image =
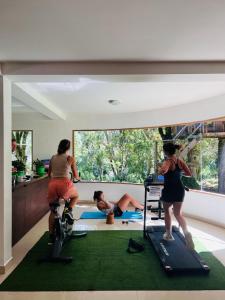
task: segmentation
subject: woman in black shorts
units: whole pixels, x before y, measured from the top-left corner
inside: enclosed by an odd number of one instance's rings
[[[123,212],[127,210],[129,204],[130,204],[137,209],[143,210],[144,208],[145,207],[138,202],[138,201],[128,194],[127,193],[122,196],[119,201],[115,202],[105,200],[104,193],[101,191],[95,191],[93,197],[94,201],[97,201],[97,208],[101,211],[108,215],[109,213],[113,212],[115,216],[119,217],[122,216]]]
[[[182,206],[185,194],[185,190],[183,185],[181,181],[181,173],[184,173],[185,176],[191,176],[191,173],[187,165],[180,159],[176,157],[175,153],[177,149],[181,149],[179,145],[175,145],[171,143],[166,143],[168,144],[164,144],[163,148],[166,159],[163,163],[161,167],[159,167],[159,173],[164,175],[164,188],[162,191],[162,197],[163,205],[165,213],[165,225],[166,231],[162,238],[168,241],[174,240],[172,233],[172,228],[171,213],[170,208],[173,207],[173,211],[174,215],[182,229],[184,234],[187,246],[191,249],[194,249],[194,245],[191,234],[188,230],[186,221],[182,213]]]

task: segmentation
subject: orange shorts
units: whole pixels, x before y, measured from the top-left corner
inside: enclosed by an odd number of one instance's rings
[[[67,200],[70,198],[77,197],[78,195],[77,189],[75,188],[73,183],[72,182],[72,181],[67,178],[51,178],[48,185],[48,193],[47,198],[49,202],[49,203],[54,202],[54,201],[59,199],[60,198]]]

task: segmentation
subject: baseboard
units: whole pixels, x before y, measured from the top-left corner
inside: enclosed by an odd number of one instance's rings
[[[13,259],[12,256],[4,266],[0,266],[0,274],[5,274],[12,265],[13,263]]]
[[[92,204],[92,205],[96,203],[92,200],[79,200],[78,205],[81,204]]]

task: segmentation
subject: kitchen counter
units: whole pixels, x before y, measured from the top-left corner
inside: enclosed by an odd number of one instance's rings
[[[42,177],[33,179],[29,181],[18,183],[12,193],[12,246],[23,237],[49,210],[49,207],[47,199],[47,188],[49,179],[47,175]]]
[[[42,176],[43,177],[33,178],[33,179],[22,182],[17,183],[14,189],[14,190],[18,189],[22,187],[25,187],[31,184],[33,184],[48,177],[47,173],[46,175]]]

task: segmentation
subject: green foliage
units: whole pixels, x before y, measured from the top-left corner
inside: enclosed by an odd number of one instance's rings
[[[217,192],[218,190],[218,139],[216,138],[207,138],[201,140],[202,165],[201,171],[202,177],[202,185],[204,190]]]
[[[81,173],[82,179],[87,180],[112,181],[120,182],[143,183],[145,178],[151,173],[155,173],[157,162],[161,162],[164,157],[162,149],[163,145],[162,138],[172,138],[176,129],[168,127],[162,130],[148,128],[144,129],[120,130],[90,131],[78,131],[74,132],[75,152],[78,168]],[[186,162],[190,167],[195,168],[195,178],[183,178],[184,182],[189,188],[200,189],[201,185],[206,190],[217,191],[218,187],[218,138],[202,138],[197,142],[195,146],[187,155]],[[177,140],[176,144],[182,144],[184,148],[189,142],[183,138],[182,140]]]
[[[26,166],[24,162],[21,160],[17,160],[12,162],[12,166],[18,170],[16,171],[25,171],[26,170]]]
[[[33,160],[33,165],[35,165],[36,169],[36,170],[41,167],[44,167],[44,164],[41,160],[37,159],[34,161]]]
[[[218,192],[218,138],[202,138],[196,145],[192,151],[188,154],[187,163],[191,162],[194,157],[195,159],[196,179],[198,184],[204,189],[202,190]]]
[[[17,145],[16,150],[16,155],[17,159],[23,162],[26,166],[26,168],[27,168],[31,169],[32,165],[32,135],[31,131],[27,130],[14,130],[16,131],[12,131],[12,138],[16,140]]]
[[[135,129],[133,130],[123,130],[101,131],[81,131],[75,132],[75,150],[78,167],[83,179],[90,180],[125,182],[142,183],[148,174],[154,171],[154,149],[155,141],[161,139],[156,129]]]
[[[25,152],[26,150],[26,140],[29,132],[27,131],[14,131],[12,134],[12,138],[15,138],[16,140],[17,146],[16,150],[16,154],[17,158],[25,163],[26,163],[27,159]]]

